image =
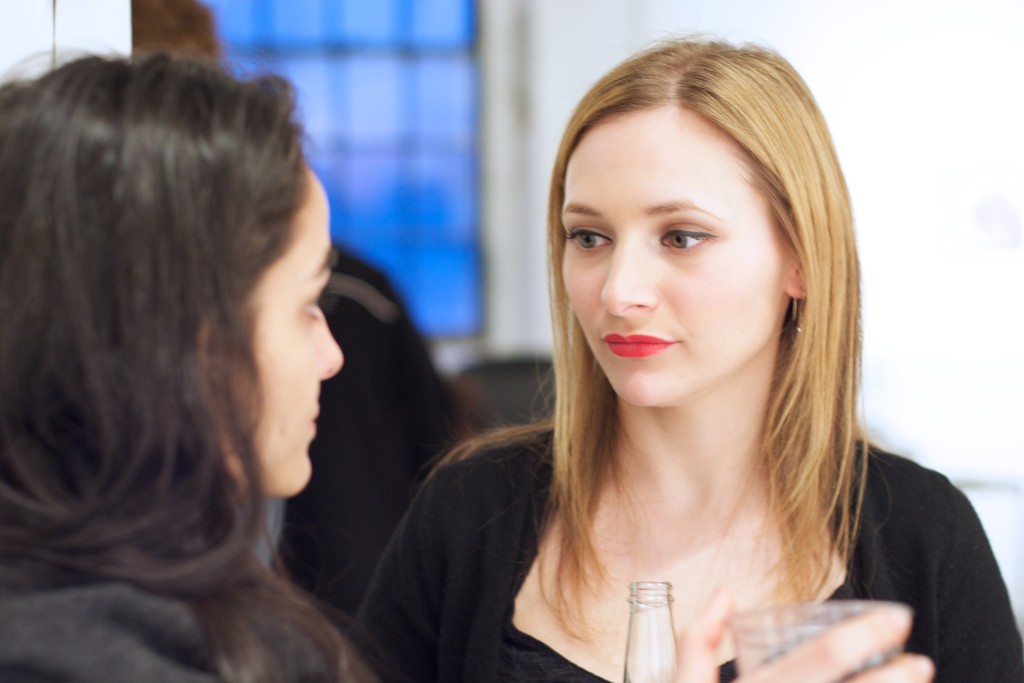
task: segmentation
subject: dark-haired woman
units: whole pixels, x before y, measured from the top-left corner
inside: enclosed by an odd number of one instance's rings
[[[327,620],[257,555],[265,540],[264,497],[294,495],[310,477],[307,447],[315,434],[320,381],[338,372],[343,359],[317,303],[328,277],[330,248],[325,193],[304,162],[291,91],[280,79],[237,80],[216,68],[154,55],[137,61],[91,58],[71,62],[37,80],[0,87],[0,447],[0,679],[7,681],[365,681],[356,657]]]

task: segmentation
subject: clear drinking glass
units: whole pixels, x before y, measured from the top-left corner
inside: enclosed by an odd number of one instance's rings
[[[730,622],[736,645],[736,665],[739,673],[751,673],[759,667],[819,634],[828,627],[844,620],[873,609],[904,610],[912,615],[911,608],[900,603],[868,600],[835,600],[822,603],[801,603],[735,613]],[[901,646],[889,651],[880,653],[867,661],[853,674],[881,664],[903,652]]]
[[[630,584],[630,603],[631,609],[624,678],[625,683],[670,683],[674,680],[676,659],[675,638],[671,612],[671,584],[667,582],[635,582]]]

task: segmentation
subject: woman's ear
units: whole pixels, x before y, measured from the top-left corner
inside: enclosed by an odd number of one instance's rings
[[[794,262],[790,267],[784,281],[784,292],[792,299],[803,299],[806,295],[806,289],[803,275],[800,266]]]

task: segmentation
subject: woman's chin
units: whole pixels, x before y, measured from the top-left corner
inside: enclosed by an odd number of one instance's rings
[[[672,401],[668,391],[652,382],[645,381],[634,380],[612,385],[620,401],[630,406],[640,408],[661,408],[670,406]]]
[[[297,457],[289,461],[287,468],[282,466],[278,467],[276,472],[265,472],[263,486],[265,495],[269,498],[287,498],[298,494],[306,487],[312,477],[312,469],[310,460],[307,453],[304,453],[301,458]]]

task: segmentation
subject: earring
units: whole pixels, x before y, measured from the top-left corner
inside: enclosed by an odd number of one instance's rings
[[[795,298],[791,298],[791,320],[796,329],[797,333],[803,332],[800,326],[799,321],[800,308],[799,299],[794,297]]]

